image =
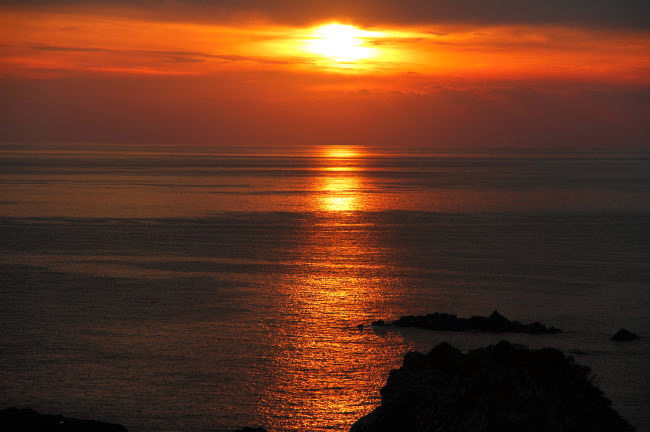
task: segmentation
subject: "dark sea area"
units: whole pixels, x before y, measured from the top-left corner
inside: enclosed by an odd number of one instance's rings
[[[39,411],[122,423],[132,432],[206,432],[259,424],[275,432],[344,431],[380,402],[379,390],[408,350],[427,351],[444,340],[466,351],[505,339],[535,348],[554,346],[592,368],[598,384],[620,414],[642,432],[650,429],[650,153],[546,153],[434,154],[419,150],[389,151],[377,148],[254,148],[182,149],[166,147],[6,145],[0,146],[0,407],[29,406]],[[462,316],[489,315],[495,309],[513,321],[539,322],[565,330],[557,335],[493,334],[370,327],[370,321],[444,311]],[[639,341],[619,344],[608,339],[622,326],[643,336]]]

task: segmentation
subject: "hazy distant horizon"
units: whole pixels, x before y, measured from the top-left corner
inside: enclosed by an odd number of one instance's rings
[[[223,154],[261,156],[266,155],[327,156],[322,153],[323,149],[334,148],[361,150],[365,156],[396,155],[477,155],[557,155],[563,157],[588,154],[592,156],[613,154],[639,156],[650,155],[650,147],[632,147],[572,148],[566,145],[558,148],[538,147],[492,147],[470,146],[458,148],[452,147],[434,147],[423,145],[380,146],[340,144],[300,144],[286,145],[264,144],[239,145],[213,144],[159,143],[109,142],[7,142],[0,142],[0,152],[7,151],[23,152],[28,151],[43,151],[78,152],[99,151],[108,153],[121,152],[134,152],[143,151],[149,153],[156,152],[170,154]]]

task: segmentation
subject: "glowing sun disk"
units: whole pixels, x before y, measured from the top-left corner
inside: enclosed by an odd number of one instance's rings
[[[334,24],[328,24],[318,28],[310,35],[310,39],[306,43],[307,50],[313,53],[337,62],[350,62],[365,59],[376,55],[377,49],[366,46],[367,42],[367,38],[379,36],[381,33],[362,30],[352,25]]]

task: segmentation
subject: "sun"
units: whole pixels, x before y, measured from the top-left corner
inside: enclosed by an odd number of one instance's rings
[[[306,42],[306,49],[313,53],[333,61],[342,63],[347,62],[353,62],[369,58],[377,55],[377,49],[368,45],[368,38],[380,36],[379,32],[366,31],[352,25],[348,25],[333,23],[316,28]]]

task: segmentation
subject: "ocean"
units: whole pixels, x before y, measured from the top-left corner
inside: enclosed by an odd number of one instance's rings
[[[121,423],[133,432],[203,432],[258,425],[275,432],[304,431],[347,431],[353,422],[380,403],[379,391],[392,368],[399,367],[405,351],[426,350],[445,340],[463,349],[478,348],[504,339],[534,347],[556,347],[592,368],[596,381],[621,415],[644,432],[650,427],[650,153],[432,153],[416,149],[400,150],[354,147],[296,147],[200,148],[5,144],[0,151],[0,407],[29,406],[40,411]],[[460,333],[370,327],[370,321],[438,311],[464,316],[490,314],[493,310],[525,323],[537,321],[564,329],[562,334],[540,335]],[[628,344],[608,340],[622,326],[644,337]]]

